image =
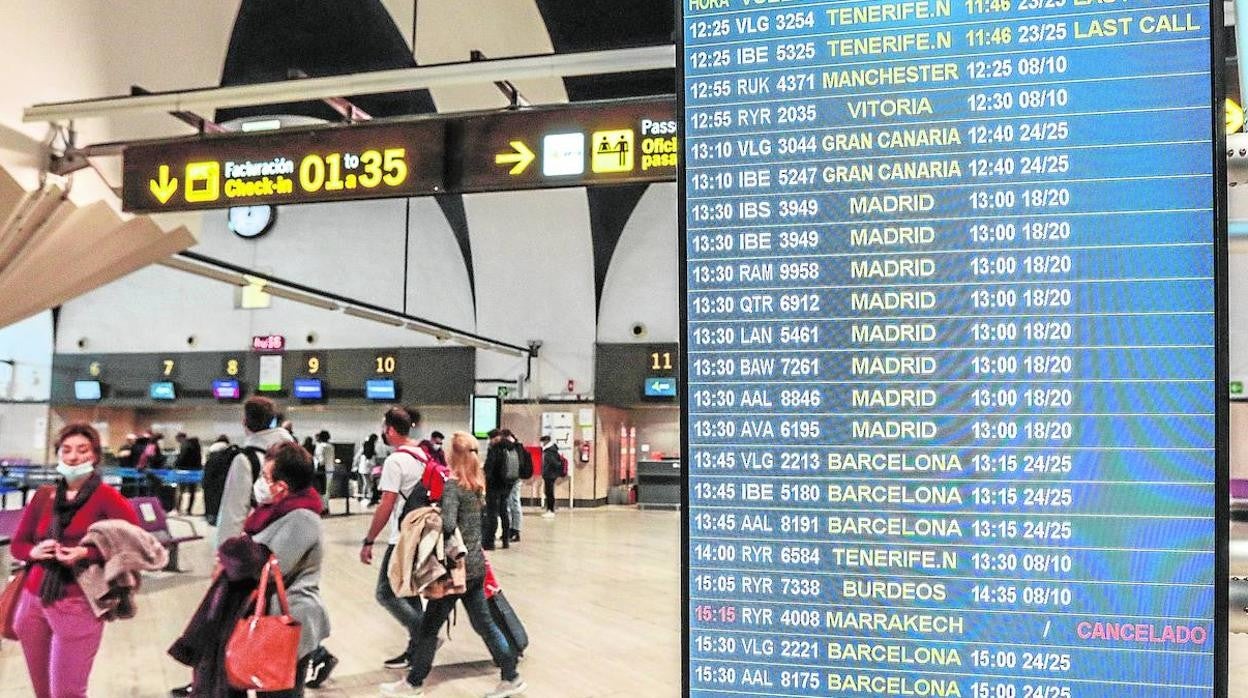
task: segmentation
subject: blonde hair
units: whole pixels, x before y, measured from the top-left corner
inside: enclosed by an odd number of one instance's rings
[[[479,494],[483,494],[486,488],[481,459],[478,452],[479,443],[475,437],[465,432],[460,431],[454,433],[451,438],[451,448],[448,460],[452,476],[457,479],[459,488]]]

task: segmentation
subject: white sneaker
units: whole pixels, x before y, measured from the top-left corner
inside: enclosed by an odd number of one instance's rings
[[[556,517],[554,512],[546,511],[546,512],[542,514],[542,518],[552,518]]]
[[[405,679],[389,683],[381,684],[380,689],[381,695],[390,698],[408,698],[424,695],[423,688],[411,686]]]
[[[527,690],[527,685],[521,677],[517,676],[516,678],[510,681],[501,681],[492,692],[486,694],[484,698],[506,698],[521,694]]]

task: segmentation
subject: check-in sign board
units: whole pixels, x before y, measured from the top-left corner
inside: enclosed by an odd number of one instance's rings
[[[671,98],[624,103],[573,105],[470,117],[458,123],[461,162],[454,182],[459,191],[492,191],[632,182],[674,181],[680,152],[674,102]]]
[[[124,152],[123,209],[132,212],[166,212],[270,204],[308,203],[444,193],[445,120],[427,120],[370,125],[317,127],[263,134],[236,134],[128,146]]]

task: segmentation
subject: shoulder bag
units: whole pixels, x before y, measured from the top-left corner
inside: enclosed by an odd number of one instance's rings
[[[294,686],[301,626],[291,615],[283,578],[275,557],[271,557],[262,570],[258,588],[254,614],[239,621],[227,643],[225,665],[228,682],[234,689],[264,692],[291,690]],[[268,584],[271,575],[275,584],[282,615],[267,616]]]

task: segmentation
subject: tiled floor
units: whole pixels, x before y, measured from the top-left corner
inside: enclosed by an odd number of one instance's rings
[[[606,508],[562,513],[553,521],[527,515],[522,544],[491,554],[499,580],[530,634],[531,645],[520,668],[534,698],[592,698],[614,696],[661,698],[680,695],[679,521],[677,513]],[[204,593],[210,569],[209,543],[199,542],[183,550],[183,565],[192,571],[181,575],[157,575],[145,582],[138,619],[111,624],[92,674],[91,697],[162,698],[170,687],[186,682],[190,672],[164,654]],[[400,651],[405,642],[398,625],[372,600],[377,568],[358,562],[358,542],[365,532],[368,519],[359,515],[326,520],[328,551],[323,589],[334,631],[327,645],[342,661],[326,688],[307,694],[335,698],[378,695],[377,684],[399,678],[402,672],[383,669],[380,662]],[[481,697],[499,679],[485,648],[461,612],[452,640],[441,649],[425,695],[437,698]],[[0,649],[0,698],[32,695],[19,647],[7,641]]]

